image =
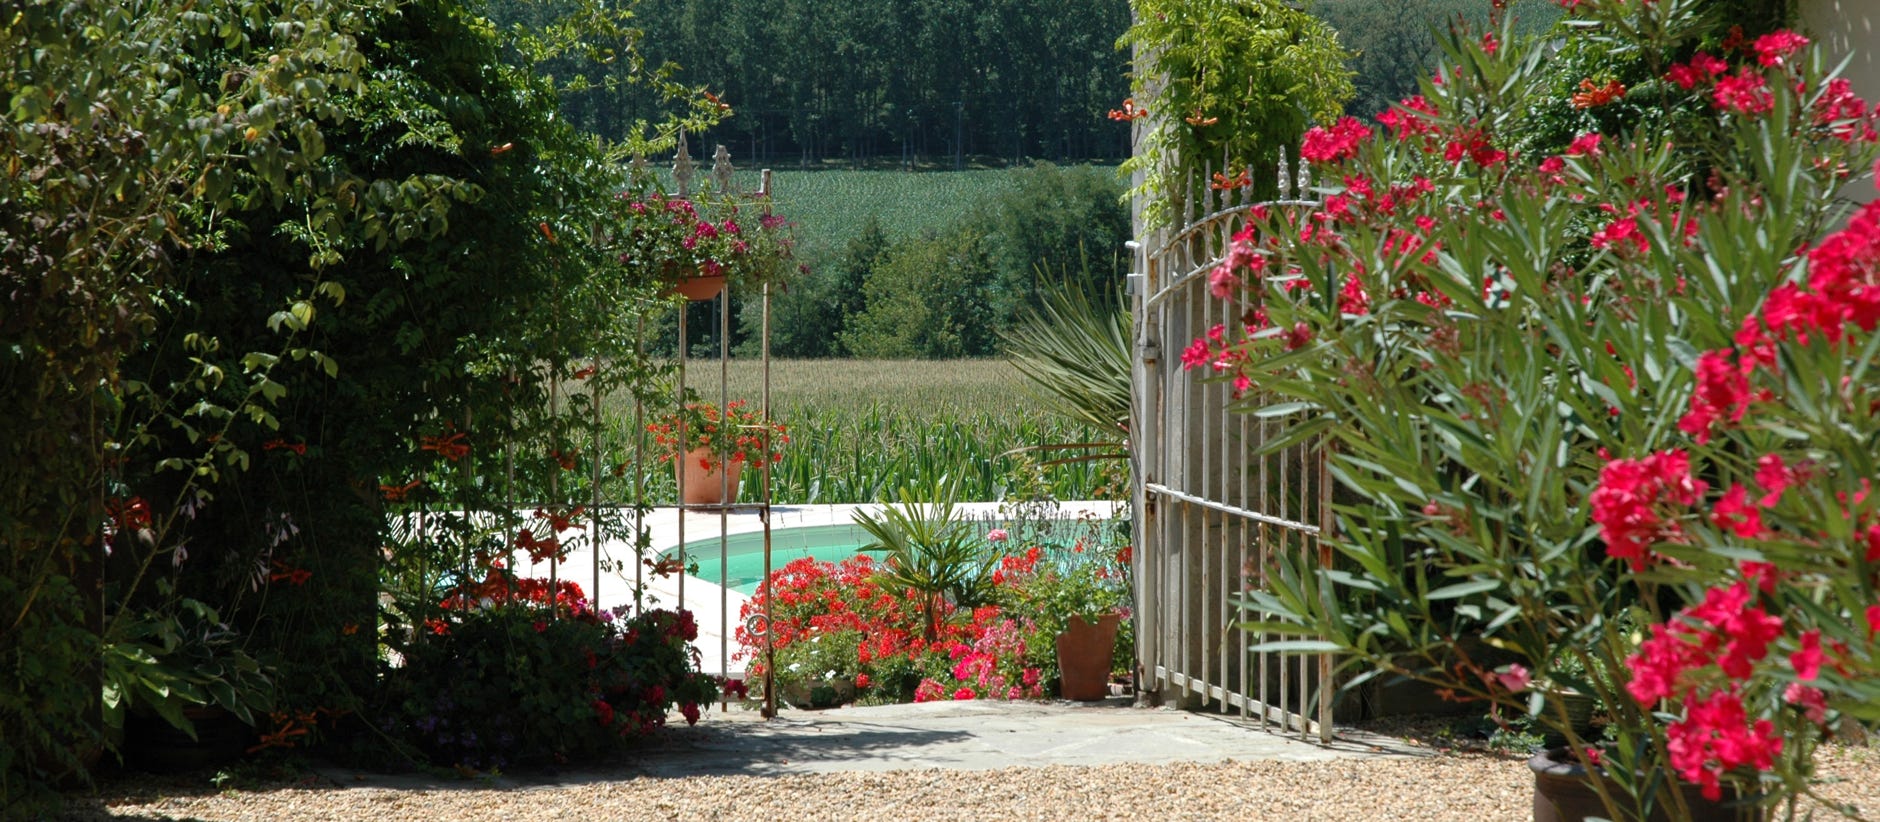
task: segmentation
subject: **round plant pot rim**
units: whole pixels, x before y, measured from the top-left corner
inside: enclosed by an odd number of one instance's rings
[[[1587,772],[1581,763],[1573,757],[1571,752],[1566,746],[1558,746],[1543,749],[1530,758],[1528,762],[1530,769],[1536,773],[1564,777],[1583,777]]]

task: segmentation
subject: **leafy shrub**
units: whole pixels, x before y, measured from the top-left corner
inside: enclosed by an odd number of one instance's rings
[[[550,608],[545,580],[510,580],[499,575],[447,602],[444,614],[410,627],[411,636],[395,645],[403,664],[386,671],[387,710],[380,719],[382,729],[436,763],[484,768],[574,761],[615,751],[622,740],[662,727],[675,704],[690,723],[698,720],[699,706],[718,697],[715,680],[697,672],[688,643],[698,636],[690,611],[650,610],[624,621],[613,612],[589,610],[577,584],[562,581]]]
[[[1152,227],[1184,221],[1199,192],[1187,189],[1188,173],[1203,163],[1270,163],[1282,147],[1292,146],[1311,121],[1328,121],[1338,115],[1353,92],[1346,52],[1328,25],[1282,0],[1137,0],[1134,23],[1118,44],[1135,48],[1139,57],[1132,73],[1132,104],[1110,116],[1147,118],[1148,128],[1137,154],[1123,165],[1125,173],[1141,174],[1143,182],[1130,193],[1139,197],[1144,220]],[[1274,194],[1275,181],[1264,175],[1252,181],[1256,198]]]
[[[1216,297],[1254,304],[1247,321],[1199,338],[1182,360],[1235,381],[1249,410],[1295,423],[1274,448],[1325,435],[1345,498],[1339,507],[1338,568],[1288,555],[1248,604],[1268,619],[1246,627],[1300,638],[1270,648],[1337,651],[1363,676],[1400,675],[1534,718],[1570,741],[1572,758],[1613,778],[1599,788],[1611,818],[1643,818],[1653,805],[1682,804],[1673,775],[1715,794],[1729,780],[1768,805],[1809,790],[1810,750],[1835,715],[1872,722],[1875,604],[1871,526],[1871,341],[1842,346],[1843,335],[1872,331],[1873,215],[1801,256],[1840,209],[1832,193],[1875,155],[1872,113],[1794,34],[1750,41],[1726,54],[1662,66],[1677,119],[1708,122],[1717,133],[1705,147],[1667,145],[1659,130],[1580,133],[1558,153],[1521,153],[1504,142],[1556,90],[1528,81],[1543,69],[1545,43],[1517,41],[1504,26],[1493,39],[1451,34],[1443,78],[1384,117],[1385,135],[1350,120],[1307,133],[1303,152],[1334,180],[1318,209],[1256,214],[1210,277]],[[1675,54],[1721,26],[1691,0],[1580,4],[1575,29],[1601,49]],[[1563,702],[1533,686],[1549,680],[1592,689],[1611,716],[1612,748],[1587,746]],[[1596,80],[1580,93],[1587,108],[1618,104],[1620,90]],[[1506,664],[1470,657],[1469,645],[1514,655]]]

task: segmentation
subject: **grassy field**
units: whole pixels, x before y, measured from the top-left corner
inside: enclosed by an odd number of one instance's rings
[[[890,239],[898,239],[928,229],[944,228],[967,214],[978,200],[1011,184],[1011,169],[975,169],[959,171],[823,170],[775,170],[773,174],[773,199],[775,211],[796,224],[796,236],[806,249],[839,249],[859,231],[870,215],[878,216]],[[738,185],[748,190],[757,188],[757,170],[741,170],[737,176]]]
[[[804,413],[858,413],[874,406],[903,409],[918,416],[949,417],[1010,413],[1029,399],[1022,376],[1004,359],[932,361],[850,360],[773,360],[770,364],[771,405],[781,418]],[[755,360],[733,360],[722,369],[719,361],[688,361],[687,384],[708,400],[719,401],[721,380],[729,387],[728,399],[745,399],[755,405],[760,397],[763,379],[761,363]]]
[[[964,500],[995,500],[1018,494],[1023,487],[1041,489],[1060,499],[1111,498],[1125,482],[1121,460],[1042,467],[1014,448],[1095,439],[1093,431],[1046,414],[1031,402],[1022,379],[1008,363],[998,360],[913,361],[780,360],[771,362],[772,417],[789,427],[791,442],[773,473],[773,496],[777,502],[868,502],[890,499],[902,485],[918,491],[947,479],[960,483]],[[719,403],[721,379],[728,388],[724,398],[759,403],[763,375],[759,362],[733,361],[722,374],[717,361],[689,363],[686,382],[708,400]],[[654,465],[646,474],[657,499],[672,482],[670,470]],[[631,429],[632,405],[616,403],[609,411],[622,433]]]

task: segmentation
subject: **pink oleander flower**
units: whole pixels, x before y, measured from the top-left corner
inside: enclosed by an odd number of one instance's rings
[[[1520,664],[1511,664],[1503,671],[1496,673],[1496,679],[1499,684],[1508,691],[1517,693],[1526,689],[1531,681],[1531,674],[1529,670]]]
[[[1810,43],[1808,38],[1789,30],[1781,30],[1761,36],[1755,41],[1754,46],[1760,65],[1767,67],[1784,65],[1784,59]]]
[[[1739,70],[1737,74],[1720,78],[1717,82],[1713,95],[1713,100],[1718,108],[1746,115],[1767,114],[1773,107],[1774,99],[1762,74],[1754,73],[1745,68]]]
[[[1601,471],[1599,483],[1590,496],[1591,517],[1598,526],[1610,556],[1628,560],[1635,571],[1642,570],[1651,556],[1649,548],[1655,542],[1680,540],[1683,535],[1675,519],[1665,517],[1663,509],[1672,506],[1693,507],[1707,484],[1691,476],[1688,454],[1674,449],[1659,452],[1638,460],[1619,459],[1608,463]]]
[[[1712,350],[1700,355],[1696,368],[1696,386],[1691,398],[1689,411],[1679,419],[1678,428],[1693,436],[1699,444],[1707,443],[1714,427],[1720,421],[1733,425],[1739,423],[1746,412],[1751,395],[1747,374],[1732,358],[1729,352]]]
[[[1642,254],[1649,250],[1649,240],[1638,226],[1636,218],[1628,216],[1616,219],[1590,237],[1591,246],[1598,249],[1606,249],[1611,248],[1622,251],[1629,246],[1633,251]]]
[[[1810,629],[1800,636],[1800,647],[1789,658],[1798,678],[1805,682],[1818,678],[1823,658],[1819,629]]]
[[[1774,758],[1783,749],[1783,742],[1769,719],[1749,722],[1740,694],[1732,690],[1713,693],[1707,697],[1686,699],[1686,718],[1667,727],[1669,762],[1683,780],[1698,784],[1707,800],[1721,799],[1720,777],[1725,772],[1749,765],[1764,772],[1773,768]]]
[[[1300,150],[1300,157],[1314,163],[1332,163],[1355,156],[1359,146],[1373,135],[1372,131],[1354,117],[1346,116],[1334,123],[1330,129],[1317,125],[1307,131],[1303,138]]]
[[[1599,156],[1602,152],[1600,145],[1603,136],[1595,132],[1589,132],[1576,137],[1564,152],[1565,156]]]
[[[1755,538],[1764,534],[1760,508],[1747,502],[1747,491],[1742,484],[1733,484],[1713,507],[1712,522],[1719,528],[1740,537]]]
[[[1223,263],[1212,270],[1209,277],[1209,286],[1210,294],[1217,299],[1226,299],[1230,297],[1242,288],[1243,282],[1227,264]]]

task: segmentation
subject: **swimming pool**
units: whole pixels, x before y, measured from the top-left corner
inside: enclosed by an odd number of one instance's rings
[[[853,523],[828,525],[778,528],[771,531],[771,566],[774,571],[795,560],[805,557],[837,564],[874,541],[865,529]],[[764,573],[763,534],[762,530],[732,534],[723,539],[723,578],[725,587],[748,596],[756,592]],[[686,562],[698,564],[697,578],[716,583],[720,581],[720,536],[714,535],[684,542]],[[1107,521],[1098,521],[1054,519],[1049,539],[1067,544],[1081,537],[1094,538]],[[662,558],[678,558],[678,546],[671,546],[660,552]],[[1006,526],[1010,523],[987,522],[982,524],[981,531]]]
[[[873,541],[864,529],[853,523],[773,529],[771,533],[772,571],[779,569],[790,562],[805,557],[835,563],[859,552],[862,547]],[[755,593],[764,575],[763,531],[728,535],[724,540],[724,583],[727,588],[748,595]],[[714,536],[685,542],[685,558],[698,564],[697,577],[715,583],[720,581],[720,537]],[[663,558],[677,558],[679,549],[675,546],[660,553]]]

